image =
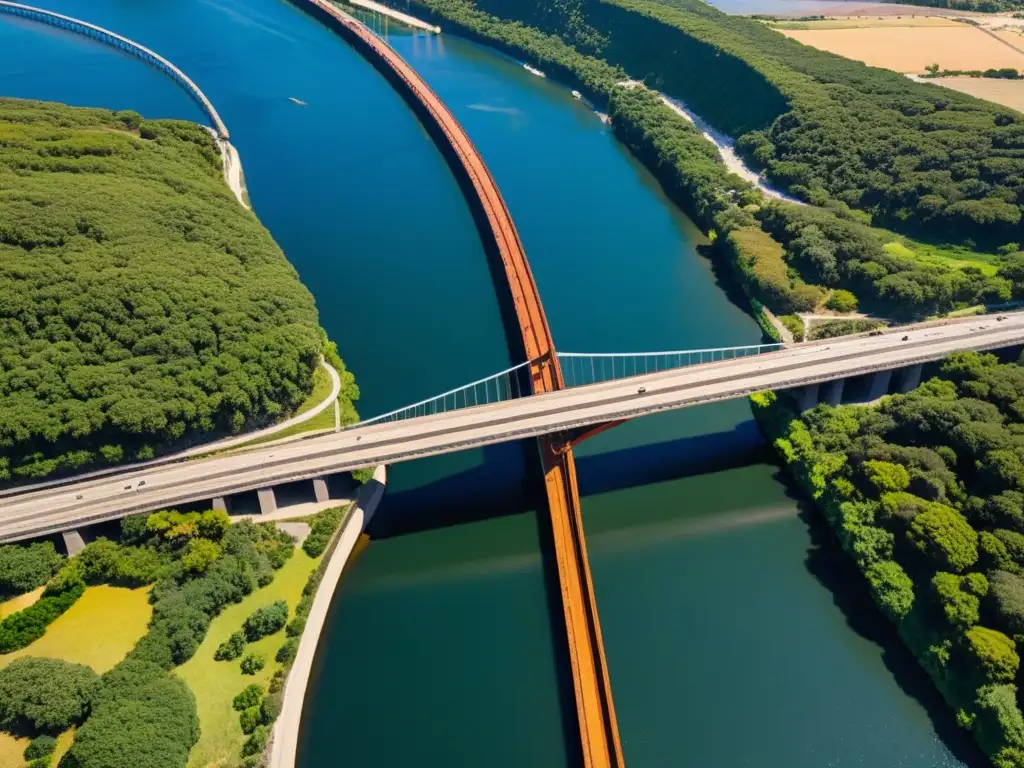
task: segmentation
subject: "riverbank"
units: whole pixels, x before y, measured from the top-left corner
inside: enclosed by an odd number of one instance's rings
[[[372,478],[362,489],[357,500],[336,534],[336,538],[329,546],[321,576],[285,686],[281,712],[274,727],[269,748],[269,768],[292,768],[296,765],[302,714],[306,697],[306,692],[324,625],[340,579],[360,537],[372,520],[385,491],[387,482],[386,468],[382,465],[375,469]]]
[[[952,356],[936,369],[939,376],[906,395],[887,396],[870,407],[824,406],[799,415],[786,394],[762,393],[752,397],[755,417],[799,487],[810,498],[864,578],[871,595],[954,712],[959,726],[969,730],[996,768],[1024,767],[1024,721],[1017,703],[1016,674],[1020,661],[1015,639],[1023,617],[1015,597],[1024,587],[1020,507],[1005,507],[1021,477],[1019,472],[993,477],[990,467],[999,463],[1000,450],[990,451],[965,439],[967,434],[1010,435],[1002,422],[1009,406],[1003,394],[981,396],[997,381],[1022,381],[1017,364],[998,365],[995,356],[967,353]],[[934,427],[922,429],[922,415]]]

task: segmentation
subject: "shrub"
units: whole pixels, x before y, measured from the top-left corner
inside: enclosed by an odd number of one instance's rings
[[[254,642],[266,636],[276,633],[284,627],[288,620],[288,609],[285,601],[279,600],[267,606],[261,607],[248,616],[244,623],[243,628],[246,637],[250,642]]]
[[[910,578],[897,563],[889,560],[870,564],[865,571],[873,595],[877,603],[890,618],[897,621],[905,617],[909,612],[913,604],[914,598],[913,584]]]
[[[283,691],[284,686],[287,674],[284,669],[277,669],[273,674],[270,681],[269,688],[269,693],[277,693]]]
[[[290,637],[278,650],[275,657],[276,661],[282,664],[288,665],[292,663],[296,655],[300,639],[299,637]]]
[[[57,743],[56,739],[52,736],[43,734],[37,737],[31,741],[24,751],[23,756],[26,761],[31,761],[51,755],[54,751]]]
[[[283,692],[275,692],[264,697],[260,705],[260,709],[261,723],[269,727],[273,723],[280,714],[283,704]]]
[[[954,509],[933,503],[928,509],[917,515],[911,523],[908,532],[908,539],[917,549],[931,559],[939,570],[961,572],[975,563],[978,557],[978,535],[963,516]]]
[[[265,667],[266,662],[265,657],[259,654],[248,654],[241,660],[240,667],[243,674],[254,675]]]
[[[805,328],[804,324],[800,317],[793,315],[783,315],[779,317],[780,322],[789,330],[796,342],[801,342],[804,340]]]
[[[853,293],[847,290],[841,289],[837,289],[832,291],[826,303],[827,308],[834,311],[843,313],[856,311],[858,307],[857,299]]]
[[[57,554],[53,544],[48,541],[24,545],[17,544],[0,546],[0,599],[22,594],[30,591],[46,583],[60,568],[63,558]]]
[[[13,661],[0,672],[0,728],[13,732],[38,731],[57,733],[81,722],[86,715],[98,681],[96,673],[88,667],[57,659],[26,657]]]
[[[241,656],[245,648],[246,644],[245,636],[240,630],[233,633],[227,640],[219,645],[214,654],[214,659],[220,661],[233,660]]]
[[[269,735],[268,729],[262,725],[256,726],[247,740],[243,745],[241,753],[243,757],[261,754],[266,746]]]
[[[239,720],[242,731],[246,734],[251,734],[256,727],[261,722],[260,709],[257,705],[246,709],[241,712],[239,716]]]
[[[334,533],[347,511],[346,507],[339,507],[325,510],[317,514],[311,524],[309,533],[302,546],[304,551],[311,557],[318,557],[323,554]]]
[[[62,614],[81,597],[85,589],[84,584],[79,581],[66,583],[62,592],[51,592],[50,587],[45,591],[43,597],[31,606],[10,615],[0,621],[0,653],[8,653],[25,647],[43,635],[47,626]]]
[[[263,686],[255,683],[249,685],[233,699],[233,709],[240,711],[257,706],[260,702],[264,692]]]

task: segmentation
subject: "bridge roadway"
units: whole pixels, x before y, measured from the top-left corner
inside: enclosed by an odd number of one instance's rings
[[[295,4],[325,22],[364,55],[389,80],[412,107],[441,150],[465,194],[488,256],[500,262],[519,330],[525,359],[530,361],[531,389],[535,394],[557,392],[565,386],[537,286],[511,215],[486,165],[462,127],[424,80],[389,46],[364,25],[326,0],[291,0]],[[582,517],[571,450],[555,451],[550,437],[541,436],[540,446],[569,651],[584,768],[621,768],[623,761],[582,526]]]
[[[744,396],[760,390],[796,387],[937,360],[954,351],[995,349],[1024,344],[1024,312],[998,323],[993,317],[967,319],[905,331],[897,330],[880,335],[833,339],[826,343],[797,346],[757,356],[692,366],[394,422],[378,423],[282,445],[140,470],[7,497],[0,504],[0,543],[68,530],[86,524],[353,469],[393,463],[516,439],[554,434],[579,427]]]
[[[187,91],[209,118],[219,138],[226,141],[230,138],[229,131],[210,101],[194,82],[181,70],[165,58],[146,47],[128,38],[88,22],[47,10],[5,0],[0,0],[0,13],[17,16],[71,31],[96,40],[135,56],[168,75]]]

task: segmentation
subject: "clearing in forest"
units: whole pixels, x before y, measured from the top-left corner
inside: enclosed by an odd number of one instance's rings
[[[0,655],[0,668],[5,667],[15,659],[26,656],[57,658],[91,667],[99,674],[106,672],[123,659],[145,633],[152,611],[148,599],[149,587],[130,589],[105,585],[98,585],[87,588],[80,599],[50,625],[43,636],[26,647],[8,654]]]
[[[805,44],[874,66],[886,68],[903,73],[923,73],[927,66],[937,63],[941,69],[956,70],[977,70],[1007,68],[1024,69],[1024,54],[978,28],[955,22],[932,26],[912,26],[908,25],[864,27],[780,29],[780,32]]]

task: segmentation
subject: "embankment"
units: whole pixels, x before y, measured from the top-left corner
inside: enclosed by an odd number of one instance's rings
[[[274,726],[269,765],[273,768],[291,768],[295,765],[304,701],[319,641],[328,612],[339,581],[360,536],[373,517],[386,489],[386,467],[378,466],[371,480],[362,489],[354,507],[348,515],[337,534],[333,550],[328,549],[322,577],[306,622],[295,658],[285,686],[282,710]]]

